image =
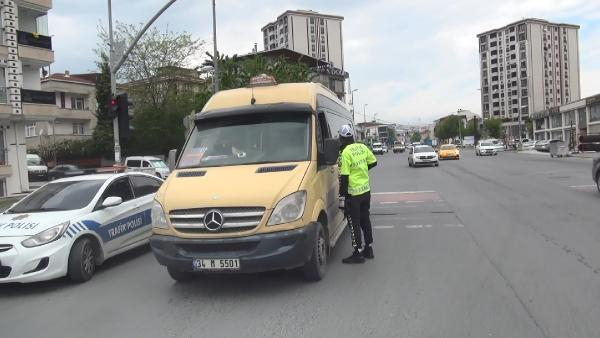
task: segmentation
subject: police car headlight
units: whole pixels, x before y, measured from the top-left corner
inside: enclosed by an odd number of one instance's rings
[[[268,225],[274,225],[292,222],[297,220],[302,217],[305,208],[306,202],[306,191],[298,191],[287,196],[282,199],[278,202],[271,215],[267,224]]]
[[[30,237],[27,239],[21,242],[21,245],[28,248],[34,247],[46,244],[54,241],[61,237],[70,225],[69,221],[62,223],[50,228]]]
[[[153,227],[164,229],[168,229],[169,227],[164,210],[162,206],[159,202],[156,201],[155,200],[151,210],[151,218]]]

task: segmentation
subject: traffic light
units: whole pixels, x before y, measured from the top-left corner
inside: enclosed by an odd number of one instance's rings
[[[116,113],[116,117],[118,118],[119,134],[119,138],[124,141],[128,140],[130,136],[130,121],[128,109],[129,105],[127,92],[116,96],[116,104],[117,108]]]
[[[109,106],[110,112],[111,117],[114,118],[117,116],[118,112],[118,102],[116,98],[115,97],[111,97]]]

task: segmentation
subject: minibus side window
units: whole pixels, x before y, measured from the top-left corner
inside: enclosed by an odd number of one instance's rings
[[[319,169],[325,167],[324,150],[324,140],[331,137],[328,124],[326,120],[325,115],[323,112],[318,113],[317,126],[317,140],[316,138],[317,144],[317,160]]]

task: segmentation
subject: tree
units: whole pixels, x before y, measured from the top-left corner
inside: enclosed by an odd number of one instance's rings
[[[461,117],[454,115],[450,115],[439,122],[434,129],[434,132],[437,138],[443,140],[447,140],[459,136],[459,127],[462,129]]]
[[[484,121],[484,128],[486,132],[490,137],[495,138],[499,138],[501,137],[502,129],[502,120],[500,119],[488,119]]]
[[[95,113],[97,120],[97,124],[94,130],[93,138],[96,149],[96,153],[103,156],[110,157],[114,149],[113,145],[114,141],[113,133],[112,116],[110,112],[111,87],[110,82],[110,72],[107,55],[103,53],[100,54],[100,59],[97,63],[100,73],[97,79],[95,88],[96,90],[96,99],[98,107]]]
[[[411,142],[419,142],[421,141],[421,137],[420,133],[416,132],[414,132],[411,136]]]

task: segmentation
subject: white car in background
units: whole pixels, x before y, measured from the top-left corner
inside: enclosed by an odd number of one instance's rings
[[[482,141],[481,141],[477,144],[476,149],[476,156],[495,155],[499,154],[498,153],[497,146],[490,142]]]
[[[428,166],[439,166],[439,160],[438,155],[432,147],[428,145],[418,145],[413,147],[409,150],[408,161],[409,167],[414,167],[427,165]]]
[[[12,206],[0,216],[0,283],[18,282],[23,283],[47,280],[67,276],[73,281],[84,282],[92,278],[96,267],[108,258],[147,243],[151,234],[151,211],[155,193],[164,181],[154,176],[141,173],[125,173],[123,174],[108,174],[86,175],[56,180],[43,186]]]
[[[48,168],[39,155],[35,154],[26,154],[27,163],[28,177],[30,181],[37,180],[44,181],[48,179]]]
[[[372,144],[372,152],[377,155],[377,154],[382,155],[384,154],[384,149],[382,143],[379,143],[377,142]]]
[[[125,163],[128,172],[142,172],[155,175],[160,178],[165,179],[170,175],[170,171],[166,163],[161,159],[157,157],[149,156],[132,156],[126,158]]]

